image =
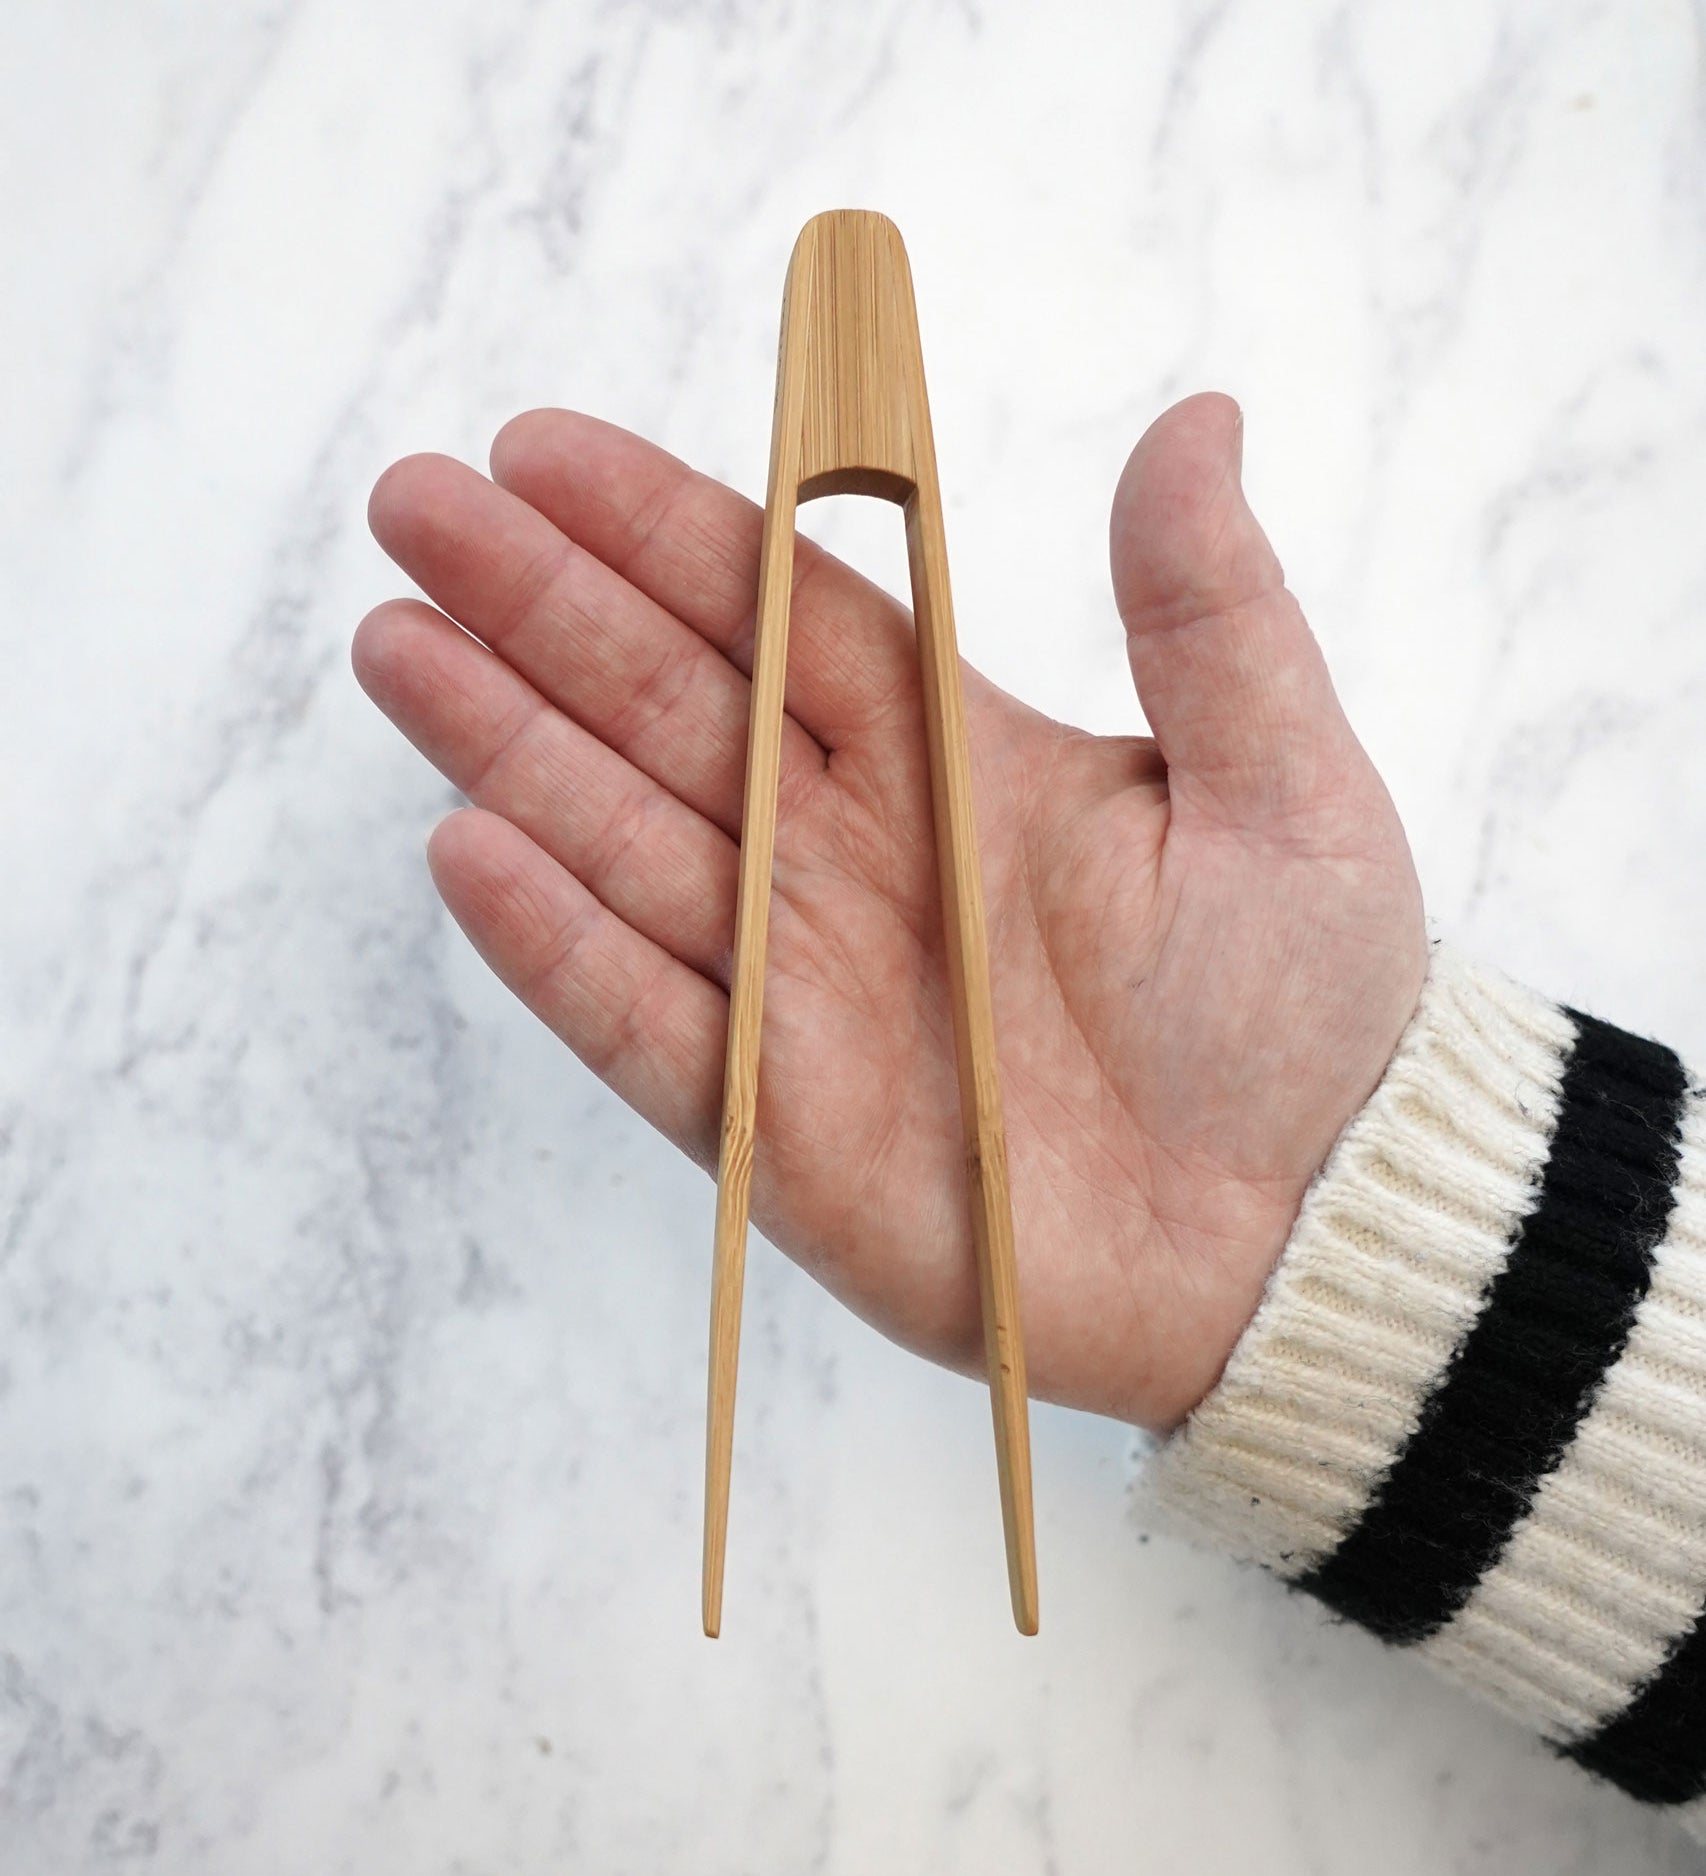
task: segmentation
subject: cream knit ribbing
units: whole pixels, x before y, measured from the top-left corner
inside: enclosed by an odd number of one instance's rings
[[[1162,1522],[1259,1561],[1289,1579],[1311,1578],[1369,1514],[1432,1397],[1453,1384],[1454,1365],[1508,1259],[1543,1179],[1578,1177],[1550,1167],[1565,1070],[1583,1020],[1446,948],[1436,948],[1422,1000],[1377,1091],[1343,1135],[1307,1195],[1285,1254],[1216,1388],[1148,1465],[1141,1491]],[[1670,1207],[1622,1338],[1557,1456],[1465,1597],[1413,1643],[1425,1659],[1620,1781],[1624,1775],[1593,1750],[1661,1681],[1696,1672],[1677,1655],[1706,1606],[1706,1096],[1693,1090],[1676,1107]],[[1624,1127],[1621,1086],[1578,1066],[1578,1086]],[[1706,1798],[1673,1805],[1674,1816],[1706,1836]],[[1614,1211],[1623,1167],[1614,1153],[1602,1168]],[[1689,1718],[1681,1757],[1706,1762]],[[1697,1695],[1670,1710],[1695,1715]]]
[[[1546,1479],[1506,1551],[1456,1618],[1423,1647],[1429,1658],[1550,1738],[1567,1742],[1588,1733],[1655,1671],[1706,1595],[1706,1105],[1695,1095],[1685,1116],[1678,1201],[1622,1358],[1611,1371],[1558,1467]]]

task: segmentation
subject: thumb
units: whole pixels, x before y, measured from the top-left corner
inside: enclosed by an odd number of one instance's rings
[[[1114,493],[1110,537],[1113,583],[1139,699],[1168,768],[1174,808],[1247,829],[1291,818],[1326,799],[1349,765],[1367,764],[1338,704],[1321,653],[1241,490],[1243,415],[1232,399],[1211,392],[1187,399],[1158,417],[1133,450]]]

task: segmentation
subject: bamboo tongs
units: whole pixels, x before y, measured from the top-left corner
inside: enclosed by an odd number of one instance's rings
[[[761,550],[718,1186],[711,1325],[703,1570],[703,1620],[708,1637],[720,1631],[740,1317],[755,1138],[762,1007],[797,504],[832,492],[874,495],[904,505],[961,1101],[1012,1606],[1019,1631],[1034,1634],[1038,1621],[1025,1368],[1017,1304],[1011,1209],[995,1045],[985,923],[957,647],[951,609],[942,513],[910,270],[898,229],[879,213],[840,210],[817,216],[800,232],[784,290],[770,473]]]

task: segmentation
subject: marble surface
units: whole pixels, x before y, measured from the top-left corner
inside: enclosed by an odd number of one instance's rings
[[[632,425],[753,492],[762,488],[780,277],[796,226],[831,204],[888,209],[913,251],[967,655],[1042,707],[1104,729],[1136,720],[1105,578],[1105,504],[1129,444],[1176,394],[1220,386],[1247,407],[1249,486],[1406,818],[1440,926],[1539,985],[1706,1056],[1706,87],[1699,1],[1019,5],[184,0],[130,6],[11,0],[0,16],[6,226],[0,743],[0,1872],[48,1876],[134,1863],[186,1875],[609,1872],[1658,1872],[1697,1866],[1669,1827],[1562,1767],[1511,1727],[1254,1576],[1140,1530],[1127,1498],[1128,1432],[1047,1409],[1034,1418],[1045,1633],[1027,1645],[1008,1626],[984,1396],[885,1347],[761,1244],[751,1266],[726,1639],[697,1635],[698,1487],[711,1193],[487,978],[434,900],[420,846],[450,794],[356,692],[345,648],[358,615],[399,585],[364,532],[365,489],[394,455],[433,446],[476,460],[513,410],[569,402]],[[903,572],[893,518],[838,502],[812,524],[887,579]]]

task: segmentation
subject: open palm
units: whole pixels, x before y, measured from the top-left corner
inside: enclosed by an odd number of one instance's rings
[[[1237,408],[1207,395],[1167,412],[1134,451],[1114,500],[1112,573],[1139,694],[1156,738],[1097,738],[1046,719],[967,669],[965,679],[1030,1382],[1037,1394],[1158,1426],[1171,1425],[1209,1388],[1258,1297],[1309,1180],[1380,1074],[1417,997],[1426,961],[1418,891],[1396,812],[1338,708],[1320,654],[1240,493]],[[429,858],[445,901],[493,969],[615,1090],[702,1166],[715,1166],[726,1028],[760,515],[753,504],[622,430],[567,412],[534,412],[507,425],[492,449],[493,481],[442,456],[404,459],[376,485],[369,513],[378,541],[443,609],[396,599],[363,620],[353,650],[360,682],[401,729],[475,804],[438,827]],[[861,1314],[909,1347],[974,1372],[982,1354],[914,639],[904,607],[802,539],[796,564],[752,1209],[762,1229]]]

